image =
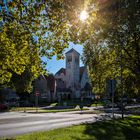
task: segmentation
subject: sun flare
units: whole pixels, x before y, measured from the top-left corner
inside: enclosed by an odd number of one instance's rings
[[[88,18],[88,14],[85,10],[81,12],[80,15],[80,20],[82,21],[84,21]]]

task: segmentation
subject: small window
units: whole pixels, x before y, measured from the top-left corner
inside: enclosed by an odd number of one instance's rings
[[[72,56],[68,56],[70,57],[67,57],[67,62],[71,62],[72,60]]]

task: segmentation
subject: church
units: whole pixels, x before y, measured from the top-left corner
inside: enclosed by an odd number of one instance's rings
[[[57,72],[56,72],[55,76],[56,82],[56,86],[57,98],[60,99],[66,99],[79,98],[83,97],[84,98],[92,98],[93,94],[92,93],[92,89],[91,87],[89,78],[87,68],[84,66],[80,67],[80,55],[76,50],[72,48],[72,49],[65,53],[66,63],[66,68],[62,68]]]

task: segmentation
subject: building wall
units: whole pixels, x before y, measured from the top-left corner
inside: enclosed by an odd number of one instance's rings
[[[66,82],[66,75],[65,77],[64,73],[59,73],[61,74],[56,74],[55,77],[57,79],[62,79],[62,81]]]
[[[64,73],[59,73],[61,74],[56,74],[55,77],[56,81],[56,85],[58,89],[62,89],[66,88],[66,77]]]
[[[79,80],[79,55],[78,53],[73,51],[74,52],[68,53],[66,55],[66,87],[69,88],[70,88],[74,91],[77,86],[78,86]]]
[[[35,79],[34,92],[39,92],[40,95],[39,95],[41,98],[46,97],[46,101],[47,99],[49,102],[50,98],[50,92],[47,85],[47,81],[45,77],[43,76],[45,75],[40,75],[38,79],[36,81]]]
[[[71,87],[72,83],[71,82],[73,81],[72,68],[72,54],[70,53],[69,55],[69,52],[66,56],[66,86],[67,88]]]
[[[58,88],[57,93],[60,89],[62,95],[67,88],[67,90],[69,89],[71,90],[70,95],[73,98],[80,98],[81,96],[81,90],[83,87],[83,91],[86,84],[87,83],[89,83],[89,79],[88,74],[86,67],[84,67],[84,66],[80,68],[80,54],[73,49],[72,49],[66,53],[66,69],[62,68],[56,73],[55,77],[57,81],[57,90]],[[65,85],[65,89],[64,87]]]

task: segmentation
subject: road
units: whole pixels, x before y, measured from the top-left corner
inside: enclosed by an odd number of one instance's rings
[[[36,131],[50,130],[52,129],[64,127],[87,122],[94,122],[98,120],[105,119],[110,119],[110,115],[108,114],[99,114],[101,115],[95,114],[91,114],[85,113],[81,114],[80,112],[67,112],[51,113],[47,113],[37,114],[29,113],[11,112],[7,112],[3,113],[0,113],[0,137],[8,137],[22,134],[29,133]]]

